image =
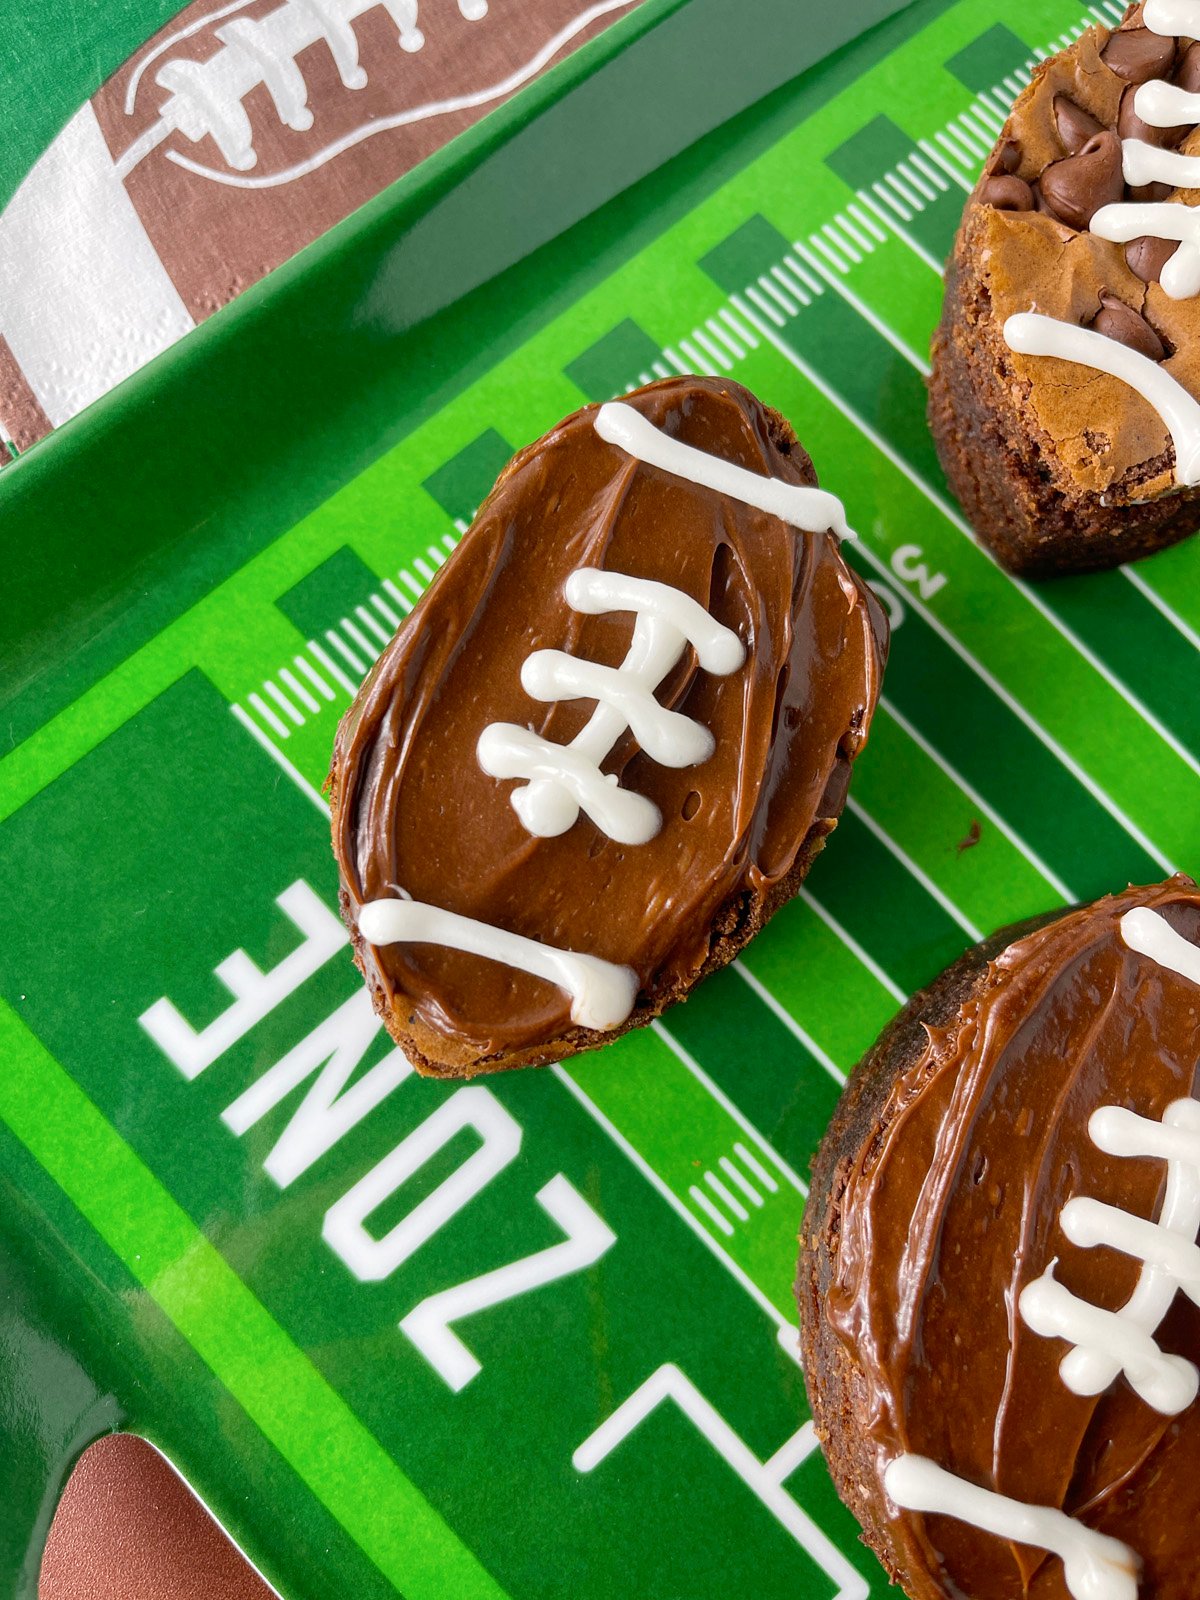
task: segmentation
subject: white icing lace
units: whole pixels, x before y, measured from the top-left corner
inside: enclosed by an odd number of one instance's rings
[[[1025,1323],[1041,1336],[1065,1338],[1072,1346],[1059,1367],[1064,1382],[1076,1395],[1101,1394],[1123,1372],[1141,1399],[1161,1413],[1174,1416],[1191,1405],[1200,1391],[1200,1373],[1191,1361],[1163,1352],[1153,1337],[1179,1291],[1200,1305],[1200,1247],[1195,1243],[1200,1226],[1200,1101],[1185,1097],[1170,1105],[1159,1123],[1117,1106],[1100,1107],[1089,1122],[1089,1135],[1096,1147],[1120,1159],[1153,1159],[1166,1163],[1167,1179],[1158,1221],[1149,1221],[1083,1195],[1070,1199],[1059,1219],[1065,1236],[1079,1248],[1107,1247],[1144,1263],[1136,1290],[1122,1310],[1112,1313],[1076,1297],[1054,1278],[1055,1263],[1020,1295],[1020,1311]],[[1200,981],[1200,951],[1149,908],[1137,908],[1122,917],[1121,929],[1126,945],[1194,982]]]
[[[659,705],[653,693],[691,644],[703,669],[721,675],[735,671],[745,660],[745,649],[735,633],[716,622],[700,604],[671,586],[602,570],[580,569],[571,574],[564,589],[568,604],[580,613],[632,612],[636,619],[631,643],[622,667],[614,669],[551,649],[534,652],[524,663],[520,679],[527,693],[538,700],[592,699],[598,706],[586,726],[569,745],[558,745],[514,723],[492,723],[481,734],[476,751],[481,767],[493,777],[528,780],[509,797],[525,828],[536,837],[557,837],[574,825],[581,809],[612,839],[628,845],[648,843],[661,830],[661,814],[651,800],[623,788],[600,765],[626,731],[631,731],[647,756],[676,769],[708,760],[715,746],[711,733],[695,721]]]
[[[1191,207],[1162,202],[1115,202],[1099,208],[1088,225],[1093,233],[1112,242],[1127,243],[1143,235],[1180,243],[1163,268],[1159,279],[1164,292],[1174,299],[1190,298],[1200,291],[1200,220]],[[1128,137],[1122,141],[1124,179],[1134,187],[1160,182],[1177,189],[1200,186],[1200,159]],[[1141,120],[1154,127],[1169,127],[1200,118],[1200,97],[1190,95],[1162,80],[1153,80],[1139,86],[1134,95],[1134,111]],[[1146,0],[1141,21],[1149,31],[1163,37],[1200,37],[1200,0]]]
[[[892,1459],[884,1475],[885,1490],[896,1505],[911,1510],[948,1516],[1008,1541],[1043,1548],[1062,1559],[1065,1586],[1074,1600],[1137,1600],[1139,1561],[1134,1552],[1122,1542],[1090,1528],[1057,1508],[1027,1504],[975,1485],[923,1457],[907,1454]]]
[[[368,78],[360,63],[354,20],[381,4],[397,26],[399,47],[409,53],[420,50],[426,41],[418,23],[418,0],[288,0],[258,20],[237,17],[214,30],[223,47],[205,61],[172,58],[157,71],[155,82],[170,93],[160,112],[161,123],[195,142],[211,135],[225,162],[238,173],[252,169],[257,163],[252,127],[243,102],[253,89],[264,86],[282,124],[299,133],[312,127],[313,117],[297,57],[312,45],[323,41],[333,58],[343,85],[352,90],[363,88]],[[470,22],[487,15],[487,0],[457,0],[459,12]]]

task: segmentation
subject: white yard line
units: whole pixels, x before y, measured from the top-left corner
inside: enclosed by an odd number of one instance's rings
[[[838,938],[885,990],[902,1006],[907,1002],[907,994],[826,908],[812,895],[811,891],[802,886],[798,892],[798,896]]]
[[[1078,897],[1041,857],[1005,820],[957,768],[948,761],[919,731],[893,701],[881,694],[878,705],[924,753],[949,777],[975,809],[1005,836],[1034,869],[1062,899],[1067,904],[1074,904]]]
[[[677,1040],[660,1018],[649,1025],[676,1057],[738,1124],[793,1187],[802,1195],[807,1196],[808,1186],[765,1137],[696,1061],[689,1051]]]
[[[352,700],[358,690],[356,685],[316,641],[310,640],[307,647],[311,654],[342,687]],[[304,666],[302,658],[297,658],[298,665]]]
[[[940,622],[933,622],[933,616],[910,589],[905,591],[905,603],[931,622],[955,650],[1004,701],[1125,829],[1168,873],[1175,871],[1168,859],[1066,751]],[[970,532],[948,505],[875,429],[822,381],[818,374],[790,345],[751,312],[738,295],[729,297],[741,316],[750,321],[765,340],[836,406],[849,421],[874,445],[945,518],[971,538]],[[886,579],[892,575],[862,539],[858,547]]]
[[[559,1063],[549,1069],[587,1112],[700,1241],[731,1274],[778,1328],[785,1329],[792,1327],[789,1321],[774,1305],[681,1200],[667,1185],[639,1152]]]
[[[846,809],[863,823],[877,840],[882,844],[936,903],[952,918],[974,943],[980,943],[985,936],[983,932],[969,919],[920,866],[868,812],[851,793],[846,799]]]
[[[1175,612],[1156,590],[1142,577],[1135,567],[1125,566],[1118,569],[1124,577],[1181,635],[1194,649],[1200,651],[1200,634]]]
[[[719,1165],[728,1178],[733,1182],[756,1208],[762,1208],[764,1204],[763,1198],[753,1186],[745,1175],[728,1156],[722,1156],[719,1161]]]
[[[246,697],[249,704],[262,720],[281,738],[285,740],[290,737],[288,728],[279,717],[256,692],[251,691]]]
[[[321,704],[295,676],[287,666],[279,668],[279,676],[285,684],[307,708],[311,714],[317,714],[321,709]],[[333,700],[333,695],[326,685],[325,698],[329,700]]]
[[[304,726],[306,720],[278,686],[268,678],[263,683],[264,690],[295,726]]]
[[[729,1212],[740,1222],[748,1221],[750,1215],[743,1204],[734,1196],[730,1189],[709,1169],[704,1174],[704,1180]]]
[[[790,1011],[744,963],[744,957],[738,957],[731,963],[731,967],[807,1051],[840,1086],[846,1082],[846,1074],[812,1037],[793,1016]]]
[[[697,1185],[691,1185],[688,1191],[689,1196],[693,1202],[726,1236],[732,1237],[735,1231],[728,1218],[723,1215]]]
[[[859,190],[858,197],[866,206],[870,208],[886,227],[899,238],[905,245],[934,271],[940,275],[942,268],[942,263],[936,260],[926,248],[918,242],[896,218],[888,215],[874,198],[865,191]]]
[[[930,369],[928,364],[880,317],[867,305],[843,281],[820,262],[818,258],[808,253],[800,242],[796,241],[793,246],[815,271],[819,272],[830,286],[858,315],[878,332],[898,353],[924,376],[928,376]]]
[[[235,703],[230,706],[231,713],[298,788],[327,819],[331,815],[326,802],[318,792],[247,714],[241,706]]]

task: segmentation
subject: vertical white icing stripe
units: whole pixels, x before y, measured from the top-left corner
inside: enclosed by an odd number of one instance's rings
[[[530,697],[547,703],[563,699],[591,699],[619,714],[643,751],[653,760],[674,769],[702,763],[711,757],[716,744],[709,730],[686,716],[663,708],[634,674],[625,669],[614,669],[555,650],[541,650],[529,655],[523,666],[520,681]]]
[[[1076,1196],[1067,1202],[1060,1216],[1064,1235],[1080,1248],[1094,1248],[1102,1245],[1163,1272],[1195,1303],[1200,1304],[1200,1247],[1182,1231],[1151,1221],[1090,1197]]]
[[[1176,1415],[1191,1406],[1200,1390],[1196,1368],[1187,1360],[1162,1352],[1152,1334],[1144,1329],[1144,1319],[1132,1317],[1127,1309],[1114,1314],[1077,1297],[1056,1280],[1054,1262],[1045,1274],[1024,1289],[1019,1303],[1022,1319],[1038,1336],[1063,1338],[1074,1346],[1059,1368],[1065,1386],[1079,1396],[1102,1393],[1123,1372],[1140,1399],[1163,1415]]]
[[[1139,203],[1116,202],[1102,207],[1092,217],[1090,229],[1093,233],[1112,242],[1127,243],[1143,235],[1180,241],[1179,247],[1165,264],[1159,281],[1165,292],[1173,299],[1189,298],[1200,291],[1200,212],[1187,205],[1162,201]],[[1142,170],[1146,165],[1134,153],[1133,170]],[[1189,159],[1175,156],[1175,160]]]
[[[495,722],[483,730],[477,745],[477,758],[482,769],[495,779],[526,779],[523,789],[515,790],[510,799],[525,828],[537,838],[557,837],[574,825],[582,809],[608,837],[621,844],[633,846],[649,843],[661,830],[662,819],[658,807],[647,798],[611,782],[591,756],[569,745],[558,745],[516,724]],[[621,721],[620,714],[605,706],[600,710]]]
[[[1091,232],[1112,242],[1125,243],[1144,235],[1181,242],[1162,270],[1159,281],[1165,293],[1178,300],[1200,294],[1200,236],[1191,207],[1153,203],[1139,204],[1118,202],[1099,208],[1088,225]],[[1122,140],[1124,179],[1133,187],[1161,181],[1179,189],[1200,186],[1200,160],[1129,138]],[[1167,127],[1200,120],[1200,96],[1190,95],[1161,79],[1140,85],[1135,94],[1134,111],[1152,126]],[[1147,29],[1164,37],[1196,37],[1200,22],[1200,0],[1146,0],[1141,21]]]
[[[815,533],[830,530],[843,540],[856,537],[846,521],[844,508],[836,496],[817,488],[795,485],[753,472],[667,436],[633,407],[623,402],[609,402],[599,408],[594,423],[596,434],[638,460],[690,482],[769,513],[802,530]]]
[[[611,1030],[627,1020],[634,1007],[639,981],[632,969],[588,955],[565,951],[461,915],[406,898],[369,901],[360,908],[357,919],[360,932],[373,946],[400,943],[436,944],[498,962],[554,984],[571,996],[571,1019],[578,1026],[598,1031]]]
[[[1184,35],[1191,38],[1200,37],[1200,0],[1145,0],[1142,13],[1142,24],[1152,32],[1165,37]]]
[[[1200,404],[1164,367],[1124,345],[1097,332],[1029,311],[1010,316],[1004,324],[1004,335],[1009,346],[1020,354],[1055,357],[1104,372],[1128,384],[1157,410],[1175,445],[1177,482],[1188,488],[1200,484]],[[1180,207],[1166,208],[1177,212]]]
[[[1200,1372],[1192,1361],[1161,1351],[1154,1336],[1180,1289],[1200,1305],[1200,1121],[1200,1102],[1186,1097],[1169,1106],[1158,1123],[1117,1105],[1100,1107],[1089,1121],[1089,1136],[1098,1149],[1122,1159],[1152,1159],[1167,1162],[1167,1180],[1158,1219],[1153,1222],[1081,1195],[1071,1198],[1059,1218],[1066,1237],[1079,1248],[1108,1247],[1144,1263],[1135,1292],[1121,1310],[1111,1313],[1072,1296],[1054,1277],[1054,1265],[1021,1293],[1019,1307],[1023,1320],[1040,1336],[1065,1338],[1072,1346],[1059,1367],[1064,1384],[1076,1395],[1102,1393],[1122,1372],[1143,1401],[1164,1415],[1176,1415],[1194,1404],[1200,1389]],[[1126,911],[1119,924],[1124,944],[1192,982],[1200,984],[1200,950],[1175,931],[1160,914],[1145,906]]]
[[[1126,183],[1136,186],[1162,181],[1176,188],[1192,188],[1200,185],[1200,157],[1186,155],[1176,150],[1161,148],[1133,137],[1123,140],[1123,173]],[[1101,227],[1093,226],[1091,231],[1108,238],[1103,225],[1105,216],[1132,211],[1143,213],[1142,219],[1156,223],[1162,220],[1160,210],[1154,209],[1150,218],[1145,219],[1143,206],[1118,202],[1101,208],[1091,220],[1101,219]],[[1190,207],[1172,206],[1163,201],[1161,210],[1181,211],[1188,225],[1180,237],[1192,238],[1195,231],[1195,215]]]
[[[724,676],[744,664],[745,648],[736,634],[718,622],[695,600],[669,585],[590,567],[572,572],[564,588],[571,608],[588,615],[631,610],[636,617],[631,645],[621,668],[615,669],[550,650],[536,651],[524,662],[520,679],[528,695],[544,702],[581,698],[598,701],[591,719],[569,745],[558,745],[517,724],[493,723],[483,730],[476,749],[481,767],[493,777],[529,780],[509,797],[526,830],[538,837],[557,837],[574,825],[582,808],[611,839],[627,845],[645,844],[661,830],[661,814],[650,800],[620,788],[615,778],[602,772],[601,763],[628,729],[646,754],[663,765],[680,768],[706,761],[715,750],[711,732],[693,720],[659,705],[653,693],[691,643],[703,670]]]
[[[1137,1600],[1140,1563],[1135,1553],[1124,1543],[1090,1528],[1056,1508],[1026,1504],[976,1486],[918,1455],[902,1455],[891,1462],[883,1475],[886,1491],[896,1506],[916,1512],[946,1515],[1003,1539],[1047,1550],[1062,1560],[1066,1585],[1074,1600]]]
[[[1176,85],[1160,80],[1152,80],[1139,86],[1135,93],[1134,109],[1143,122],[1156,127],[1171,127],[1200,122],[1200,94],[1190,93]]]
[[[1182,936],[1159,914],[1147,907],[1135,907],[1123,915],[1119,925],[1123,941],[1130,949],[1151,959],[1158,965],[1200,985],[1200,949]]]
[[[717,622],[701,604],[672,586],[598,568],[580,568],[570,574],[563,591],[571,608],[582,614],[599,615],[627,611],[658,618],[683,635],[696,651],[698,662],[705,671],[724,676],[739,669],[747,658],[744,644],[732,630]]]

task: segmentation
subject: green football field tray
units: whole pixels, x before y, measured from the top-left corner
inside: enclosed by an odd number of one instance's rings
[[[1200,853],[1200,547],[1191,541],[1124,571],[1035,586],[1010,580],[978,549],[943,482],[924,420],[924,377],[944,261],[967,192],[1033,62],[1119,8],[1070,0],[922,0],[825,8],[807,0],[651,0],[0,475],[0,1593],[33,1600],[41,1550],[61,1485],[87,1443],[114,1428],[141,1433],[165,1454],[286,1600],[403,1595],[409,1600],[728,1600],[732,1596],[860,1600],[887,1587],[831,1489],[805,1408],[791,1286],[807,1168],[848,1070],[907,996],[982,935],[1015,919],[1193,865]],[[373,1019],[338,920],[322,783],[337,721],[370,663],[456,542],[506,457],[577,405],[679,370],[728,373],[787,414],[861,536],[847,555],[881,594],[894,628],[884,694],[842,823],[801,894],[738,960],[654,1026],[570,1065],[446,1087],[417,1079]]]

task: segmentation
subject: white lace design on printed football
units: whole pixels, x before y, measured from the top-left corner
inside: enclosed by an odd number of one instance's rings
[[[169,93],[155,121],[121,154],[116,169],[122,180],[174,131],[193,143],[211,137],[226,165],[224,169],[200,162],[175,147],[166,151],[166,159],[198,177],[230,188],[263,189],[288,184],[313,172],[360,143],[387,132],[499,101],[534,77],[577,36],[602,17],[630,7],[635,0],[597,0],[565,24],[532,55],[499,80],[475,90],[414,104],[384,115],[375,115],[284,169],[259,174],[253,129],[244,102],[254,89],[264,88],[282,125],[300,134],[309,131],[315,123],[298,57],[313,44],[324,43],[333,58],[343,87],[354,92],[368,84],[352,22],[381,5],[397,26],[399,48],[410,55],[423,49],[427,39],[417,23],[418,0],[284,0],[274,10],[255,20],[239,17],[214,30],[222,48],[202,61],[172,56],[156,72],[154,82]],[[125,109],[132,112],[144,70],[197,29],[194,25],[165,40],[138,68],[130,80]],[[459,12],[470,23],[489,15],[488,0],[457,0]],[[236,0],[203,21],[239,12],[250,0]]]

